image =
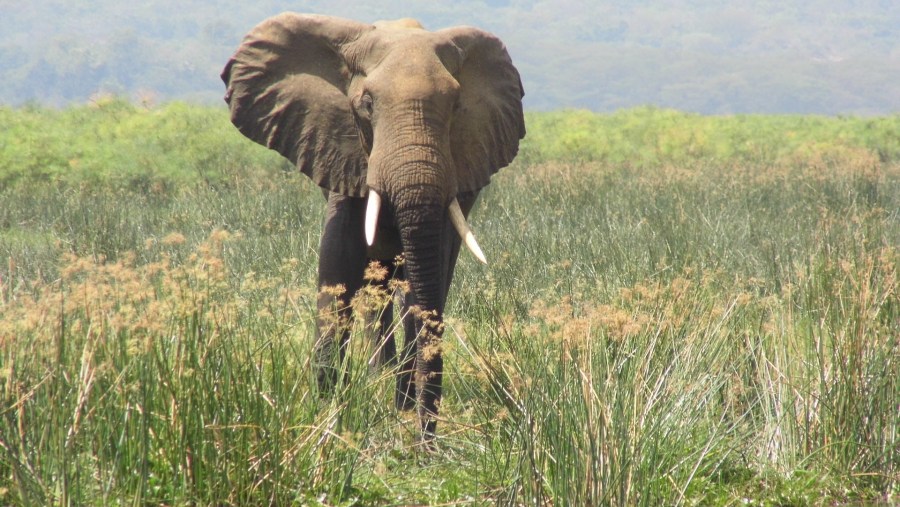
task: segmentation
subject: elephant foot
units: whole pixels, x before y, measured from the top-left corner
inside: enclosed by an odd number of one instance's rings
[[[331,367],[319,367],[316,372],[317,392],[320,399],[323,399],[332,396],[338,384],[338,373],[337,368]]]
[[[430,452],[436,450],[435,438],[436,432],[436,420],[432,418],[428,418],[422,421],[421,433],[419,440],[419,446],[423,449]]]
[[[412,381],[412,377],[411,373],[399,373],[397,380],[397,387],[395,393],[395,409],[402,411],[411,411],[416,407],[415,390],[415,385]]]

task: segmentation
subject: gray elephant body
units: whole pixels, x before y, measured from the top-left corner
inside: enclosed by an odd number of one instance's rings
[[[473,28],[454,28],[428,33],[412,20],[367,24],[332,17],[285,13],[262,22],[248,34],[222,73],[233,123],[248,137],[283,154],[327,192],[328,207],[319,254],[319,313],[316,351],[320,391],[327,392],[338,381],[335,365],[347,344],[350,300],[365,282],[363,272],[373,260],[407,281],[410,289],[403,299],[405,343],[402,349],[396,401],[399,408],[418,407],[424,439],[433,437],[441,394],[443,363],[440,344],[444,308],[465,226],[458,223],[469,211],[492,174],[512,161],[525,134],[521,81],[502,43],[494,36]],[[373,240],[367,230],[367,196],[385,205],[371,213],[378,218]],[[385,361],[391,362],[393,336],[383,336]],[[404,257],[401,265],[392,264],[399,253]]]

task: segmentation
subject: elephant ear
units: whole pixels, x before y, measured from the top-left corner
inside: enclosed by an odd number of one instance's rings
[[[445,29],[437,33],[446,34],[460,50],[459,69],[451,69],[460,85],[459,105],[451,127],[451,140],[454,159],[458,170],[459,191],[474,191],[486,186],[493,174],[510,163],[518,152],[519,140],[526,136],[522,104],[524,93],[519,74],[513,64],[503,43],[492,34],[470,27]]]
[[[338,193],[354,196],[365,196],[366,156],[360,144],[347,95],[351,72],[341,53],[341,47],[374,27],[345,19],[323,16],[284,13],[261,22],[245,38],[224,69],[221,76],[227,87],[225,101],[229,104],[232,122],[246,136],[256,142],[277,151],[290,160],[319,186]]]

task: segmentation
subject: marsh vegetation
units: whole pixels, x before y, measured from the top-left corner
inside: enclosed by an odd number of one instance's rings
[[[0,221],[0,504],[300,504],[321,505],[437,504],[670,505],[814,505],[894,497],[900,494],[900,250],[900,118],[703,117],[647,108],[601,116],[577,112],[534,114],[519,159],[485,190],[471,220],[491,264],[483,266],[462,254],[447,311],[445,391],[437,450],[418,450],[415,417],[392,409],[392,372],[372,370],[364,322],[356,325],[348,361],[349,381],[334,398],[318,399],[309,357],[315,329],[315,269],[323,206],[322,194],[281,160],[233,133],[224,110],[173,104],[149,110],[111,101],[58,111],[35,108],[1,109]],[[373,301],[359,301],[359,312],[373,311]]]

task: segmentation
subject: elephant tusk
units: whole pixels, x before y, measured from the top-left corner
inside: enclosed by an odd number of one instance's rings
[[[479,246],[472,232],[460,207],[458,200],[454,198],[449,207],[450,218],[453,225],[465,243],[467,247],[483,265],[488,263],[483,252]]]
[[[370,247],[374,242],[375,234],[377,226],[378,217],[381,205],[381,198],[375,190],[370,190],[368,200],[365,221],[365,234],[367,243]]]

